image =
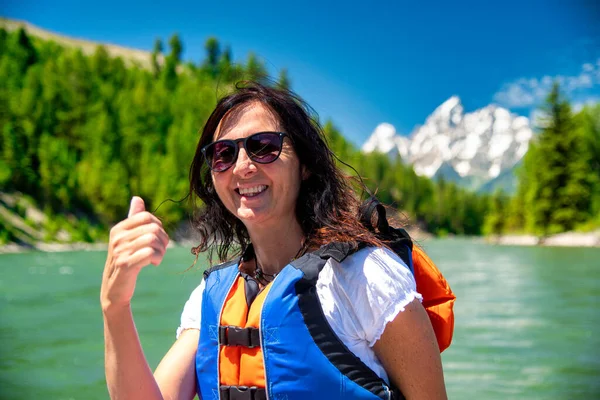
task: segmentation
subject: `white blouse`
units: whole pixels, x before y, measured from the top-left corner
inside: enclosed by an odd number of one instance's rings
[[[417,292],[414,277],[404,262],[393,252],[384,248],[367,247],[344,259],[341,264],[332,259],[328,260],[318,277],[317,284],[317,293],[326,318],[333,330],[344,344],[382,379],[389,383],[387,374],[374,352],[372,348],[381,336],[388,322],[392,321],[410,303],[417,297],[422,302],[422,296]],[[203,280],[200,285],[193,291],[183,310],[180,326],[177,331],[177,338],[184,329],[200,329],[201,307],[202,295],[205,285]]]

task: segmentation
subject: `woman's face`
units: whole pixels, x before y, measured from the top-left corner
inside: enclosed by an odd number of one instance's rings
[[[276,224],[289,224],[296,219],[295,211],[301,180],[301,169],[298,158],[288,138],[285,137],[280,157],[270,164],[256,163],[249,158],[241,143],[236,163],[224,172],[212,172],[213,184],[220,199],[226,208],[234,215],[241,220],[249,230],[258,223],[261,227],[272,226]],[[255,133],[269,131],[276,132],[281,130],[277,119],[271,111],[259,103],[253,103],[248,105],[236,115],[221,122],[215,133],[214,140],[245,138]]]

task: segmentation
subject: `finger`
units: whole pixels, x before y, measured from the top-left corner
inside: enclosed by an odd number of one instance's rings
[[[147,211],[142,211],[124,220],[117,224],[121,230],[129,230],[141,225],[151,224],[153,223],[157,224],[162,227],[162,221],[151,213]]]
[[[134,215],[119,222],[111,228],[110,232],[109,239],[112,243],[116,238],[120,238],[127,234],[130,231],[139,226],[147,225],[152,224],[156,224],[162,228],[162,222],[156,217],[150,213],[146,211],[142,211]]]
[[[155,252],[151,259],[150,263],[155,266],[156,266],[160,265],[166,253],[166,248],[163,253],[161,253]]]
[[[132,242],[130,244],[129,249],[130,255],[141,249],[145,247],[151,247],[158,251],[159,253],[164,254],[166,251],[166,246],[159,236],[153,233],[147,233],[137,238]]]
[[[152,247],[144,247],[139,249],[129,256],[129,269],[135,270],[136,269],[141,269],[149,265],[156,260],[156,256],[157,250]]]
[[[138,268],[140,269],[147,266],[151,264],[155,266],[160,265],[163,259],[167,249],[158,249],[152,246],[148,246],[141,249],[137,251],[133,254],[141,253],[146,255],[146,259],[140,260],[134,259],[131,268]]]
[[[149,234],[144,237],[140,238],[134,243],[130,243],[129,247],[120,251],[120,255],[115,258],[115,267],[112,272],[111,276],[126,274],[132,274],[137,275],[140,269],[150,264],[159,265],[164,256],[166,249],[158,239]]]
[[[142,198],[138,196],[133,196],[131,200],[130,205],[128,216],[128,218],[132,217],[132,216],[141,212],[145,211],[145,206],[144,202]]]
[[[113,240],[113,245],[118,249],[130,248],[131,243],[143,236],[147,234],[153,234],[157,236],[165,247],[168,245],[169,241],[168,235],[161,226],[155,223],[141,225],[132,229],[123,231],[116,235]]]

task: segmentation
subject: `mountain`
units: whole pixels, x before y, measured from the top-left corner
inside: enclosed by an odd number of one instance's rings
[[[409,137],[399,135],[391,124],[383,123],[378,126],[362,147],[363,152],[379,151],[393,158],[400,157],[403,161],[412,165],[417,174],[433,178],[441,176],[448,180],[459,182],[464,186],[477,190],[493,191],[496,185],[492,182],[499,178],[503,188],[514,188],[512,171],[527,151],[529,142],[533,135],[528,118],[510,113],[507,109],[492,104],[472,112],[466,113],[459,97],[452,96],[434,110],[422,126],[417,126]]]

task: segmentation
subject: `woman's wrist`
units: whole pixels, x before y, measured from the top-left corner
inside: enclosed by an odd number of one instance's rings
[[[131,302],[121,303],[117,303],[106,301],[108,302],[102,302],[101,306],[104,319],[111,318],[117,318],[120,316],[132,316],[131,307]]]

